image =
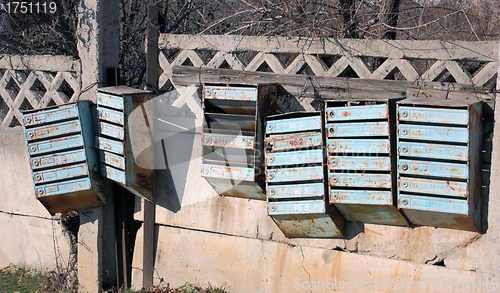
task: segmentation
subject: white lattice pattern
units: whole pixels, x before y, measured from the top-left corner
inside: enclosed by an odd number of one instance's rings
[[[172,67],[176,65],[191,65],[197,67],[219,68],[223,65],[233,70],[260,71],[264,67],[277,74],[300,74],[308,66],[313,75],[335,77],[349,76],[364,79],[376,79],[380,80],[393,78],[395,73],[399,73],[398,78],[412,82],[418,80],[433,82],[444,80],[464,84],[469,84],[480,87],[492,82],[496,77],[498,69],[498,42],[454,42],[432,41],[396,41],[374,40],[328,40],[314,39],[307,42],[300,39],[230,36],[200,36],[163,34],[160,38],[159,64],[162,70],[158,87],[164,89],[171,85],[171,77]],[[237,57],[243,52],[252,52],[256,55],[246,64]],[[277,57],[285,53],[294,59],[286,65]],[[166,50],[179,50],[178,54],[170,61],[165,54]],[[217,52],[207,61],[200,52],[211,51]],[[323,61],[329,57],[336,59],[334,63],[329,66]],[[366,58],[377,58],[377,66],[368,63]],[[469,72],[465,65],[474,63],[474,72]]]
[[[80,92],[80,79],[79,60],[64,56],[5,56],[0,56],[0,126],[7,127],[19,126],[22,120],[21,111],[23,110],[36,109],[54,105],[62,104],[76,100]]]

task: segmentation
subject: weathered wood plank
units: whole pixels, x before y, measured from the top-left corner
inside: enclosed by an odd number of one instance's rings
[[[177,86],[200,85],[200,82],[225,82],[248,83],[279,83],[278,94],[289,94],[298,97],[318,97],[326,99],[384,99],[390,97],[401,97],[406,96],[407,89],[411,87],[418,88],[424,88],[447,89],[449,85],[435,82],[431,82],[420,84],[412,83],[405,81],[364,79],[333,77],[299,75],[287,74],[278,74],[263,72],[249,72],[234,70],[222,69],[199,68],[188,66],[174,66],[172,70],[173,74],[173,83]],[[453,84],[453,89],[457,90],[482,92],[487,90],[485,88],[477,87],[473,88],[469,85]],[[482,95],[478,94],[481,99],[491,99],[490,95]]]
[[[483,62],[498,61],[498,41],[476,42],[435,40],[429,41],[387,40],[345,39],[319,38],[310,39],[302,38],[268,37],[233,35],[187,35],[161,34],[159,38],[159,49],[215,50],[227,52],[238,52],[249,51],[269,53],[315,54],[345,56],[369,56],[373,57],[397,59],[401,58],[410,59],[462,60]]]

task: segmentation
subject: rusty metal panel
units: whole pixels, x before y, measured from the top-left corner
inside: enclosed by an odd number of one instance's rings
[[[89,101],[81,101],[74,103],[23,112],[24,127],[30,163],[32,169],[34,189],[37,197],[51,214],[78,209],[82,209],[100,206],[105,203],[102,181],[98,173],[98,156],[94,144],[93,121]]]
[[[119,155],[114,154],[110,152],[102,151],[101,149],[100,154],[100,156],[101,162],[107,165],[109,165],[117,168],[123,170],[125,169],[125,158]]]
[[[81,135],[75,135],[67,137],[54,139],[32,143],[28,143],[28,151],[30,155],[46,154],[51,152],[62,151],[83,146],[83,139]]]
[[[467,111],[465,111],[458,109],[427,108],[421,107],[415,107],[399,106],[398,109],[398,113],[399,121],[410,122],[440,123],[441,124],[450,124],[467,125],[469,119]]]
[[[73,106],[66,106],[62,105],[59,107],[51,107],[47,108],[42,111],[38,112],[24,112],[23,117],[24,126],[27,127],[55,122],[68,119],[77,118],[78,116],[78,109]]]
[[[322,144],[322,136],[321,132],[309,132],[304,134],[300,133],[281,135],[274,135],[271,137],[266,138],[265,142],[267,150],[270,152],[277,152],[290,150],[298,148],[312,148],[324,145]]]
[[[323,163],[323,149],[314,149],[312,150],[296,151],[273,153],[266,154],[267,166],[281,166],[302,164]]]
[[[120,184],[132,193],[149,201],[154,201],[153,195],[154,169],[154,155],[152,150],[153,142],[152,135],[153,131],[149,123],[152,118],[147,116],[144,105],[154,97],[151,92],[132,88],[125,86],[115,86],[97,89],[97,107],[99,122],[99,136],[95,137],[95,144],[99,150],[101,166],[100,171],[103,176]],[[137,163],[140,158],[140,164]]]
[[[81,132],[80,122],[77,119],[76,121],[54,124],[47,126],[38,127],[29,129],[25,131],[25,136],[28,141],[48,138],[58,136]]]
[[[398,162],[398,172],[403,175],[411,175],[426,176],[439,177],[450,178],[467,179],[469,174],[468,172],[469,170],[466,164],[453,163],[449,163],[426,161],[415,161],[407,159],[400,159]]]
[[[257,88],[253,87],[231,87],[219,85],[211,85],[205,84],[204,91],[205,99],[213,99],[232,100],[253,101],[257,101],[258,93]]]
[[[388,122],[372,122],[350,123],[340,123],[336,124],[332,123],[330,124],[326,124],[326,131],[329,137],[362,137],[385,136],[389,136],[389,129]]]
[[[124,107],[123,99],[119,96],[108,94],[102,92],[98,92],[97,95],[97,103],[98,105],[112,108],[123,111]]]
[[[282,169],[271,169],[267,171],[267,176],[266,178],[267,182],[291,182],[295,181],[318,180],[322,180],[324,175],[322,166],[317,166],[313,167],[290,168]]]
[[[124,155],[124,146],[123,142],[118,141],[102,137],[95,137],[95,144],[98,149],[111,152],[116,154],[123,155]]]
[[[320,197],[325,197],[324,191],[325,193],[324,183],[309,183],[307,184],[281,185],[268,186],[266,195],[268,199],[292,199],[297,198]]]
[[[97,106],[97,110],[98,114],[98,119],[104,121],[106,121],[122,125],[124,125],[124,113],[122,112],[109,109]]]
[[[315,130],[321,130],[321,117],[316,117],[314,116],[312,117],[296,118],[288,119],[267,121],[266,125],[266,134],[272,134],[279,133],[281,134],[293,132],[301,132]]]
[[[475,99],[455,101],[451,100],[446,103],[424,99],[411,98],[397,103],[398,119],[398,161],[397,165],[398,179],[398,205],[404,212],[409,220],[415,224],[475,231],[481,231],[481,169],[482,119],[482,102]]]
[[[274,114],[276,108],[277,84],[262,84],[204,83],[203,88],[203,107],[204,125],[202,137],[203,154],[202,161],[202,175],[207,181],[220,195],[265,200],[264,149],[264,120],[266,116]]]
[[[443,142],[466,143],[468,142],[468,132],[467,128],[463,127],[456,127],[434,126],[429,126],[418,124],[398,124],[398,131],[399,139],[405,140],[406,139],[416,140],[437,141]]]
[[[384,104],[380,104],[376,105],[364,105],[360,106],[338,107],[330,107],[326,108],[325,112],[328,122],[333,121],[343,121],[364,120],[387,119],[389,118],[389,111],[388,107]]]
[[[404,157],[408,156],[412,157],[425,158],[439,159],[448,160],[467,161],[469,156],[469,151],[467,146],[453,145],[432,144],[428,143],[412,142],[400,142],[398,148],[398,152],[399,156]]]
[[[202,176],[207,177],[221,178],[239,180],[244,180],[249,181],[253,180],[254,176],[255,176],[253,168],[249,168],[229,166],[220,166],[216,165],[202,164]]]
[[[374,101],[356,100],[344,101],[326,101],[325,106],[325,113],[328,122],[325,126],[327,134],[328,154],[328,174],[330,203],[336,207],[348,221],[392,225],[408,225],[407,221],[397,207],[393,199],[397,185],[396,175],[393,169],[396,167],[396,161],[395,134],[397,130],[396,125],[396,102],[401,99],[389,99]]]
[[[66,194],[76,192],[83,190],[87,190],[92,188],[90,179],[85,178],[83,179],[79,179],[62,182],[58,183],[42,185],[36,188],[36,193],[38,197],[46,196],[50,196],[62,194]]]
[[[329,181],[331,186],[340,187],[355,187],[378,188],[391,188],[391,175],[389,174],[350,173],[349,173],[329,173]]]
[[[385,139],[362,139],[364,140],[356,139],[327,139],[328,152],[332,153],[353,154],[389,154],[390,150],[390,144],[389,140]]]
[[[330,170],[343,170],[372,171],[391,171],[391,162],[390,157],[384,157],[362,156],[328,156],[328,166]]]
[[[253,136],[231,135],[218,134],[204,133],[202,136],[202,146],[224,147],[229,148],[250,149],[254,149],[255,139]]]
[[[118,126],[111,124],[103,122],[101,122],[100,121],[98,130],[100,135],[108,136],[114,138],[121,140],[124,140],[124,131],[123,127]]]
[[[335,208],[331,208],[327,201],[327,183],[324,141],[324,119],[321,112],[296,112],[267,117],[265,142],[266,146],[266,195],[268,203],[268,212],[286,237],[313,237],[326,238],[341,237],[343,233],[344,220]]]
[[[467,182],[461,182],[446,180],[427,179],[406,177],[401,177],[399,180],[399,190],[402,192],[408,192],[430,194],[435,194],[438,190],[440,195],[460,197],[467,197]]]
[[[392,206],[393,202],[392,198],[391,191],[385,190],[347,190],[343,189],[339,190],[334,189],[330,189],[330,202],[334,204],[354,204],[375,205],[388,205]]]
[[[60,180],[69,179],[73,178],[78,177],[88,176],[88,170],[87,166],[84,162],[83,164],[74,165],[66,167],[62,167],[57,169],[51,170],[42,171],[33,173],[33,181],[37,184],[45,183]]]
[[[101,167],[101,174],[105,177],[122,184],[122,185],[126,185],[126,176],[124,171],[116,169],[110,166],[104,165],[102,166]]]
[[[78,150],[76,151],[70,151],[60,154],[60,153],[43,156],[31,158],[31,166],[33,170],[36,170],[42,168],[56,167],[57,166],[70,164],[80,162],[86,162],[86,155],[84,150]]]
[[[325,214],[326,212],[324,200],[302,200],[290,201],[268,202],[268,212],[270,216],[281,215],[293,215],[316,214]]]

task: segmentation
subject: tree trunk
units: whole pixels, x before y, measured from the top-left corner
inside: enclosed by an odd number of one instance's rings
[[[383,0],[380,7],[379,20],[383,26],[381,31],[383,39],[392,39],[392,40],[396,39],[396,30],[392,28],[397,26],[398,19],[399,9],[401,2],[401,0]]]

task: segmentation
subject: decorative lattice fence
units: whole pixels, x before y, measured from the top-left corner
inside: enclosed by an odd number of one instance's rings
[[[81,91],[80,72],[80,61],[71,57],[65,56],[32,56],[10,55],[0,55],[0,126],[5,127],[12,127],[21,125],[22,120],[20,111],[25,110],[42,108],[48,106],[61,104],[73,101],[78,98]]]
[[[277,77],[283,88],[296,98],[305,96],[297,101],[307,110],[318,107],[311,106],[315,96],[336,97],[332,92],[347,88],[363,92],[357,95],[368,95],[370,87],[374,87],[373,93],[387,91],[400,95],[404,93],[408,87],[417,85],[444,88],[463,89],[482,94],[491,94],[495,92],[498,67],[498,42],[426,41],[335,39],[309,39],[274,37],[186,35],[161,34],[159,40],[159,63],[161,70],[159,81],[159,89],[166,89],[172,86],[185,85],[194,82],[204,74],[213,78],[230,73],[222,70],[218,73],[212,69],[228,69],[261,74],[259,81],[276,82]],[[201,72],[190,79],[186,76],[197,71],[187,71],[187,65]],[[241,81],[247,79],[248,75],[238,79],[233,73],[232,81]],[[308,90],[308,79],[311,86]],[[274,81],[268,77],[274,77]]]

